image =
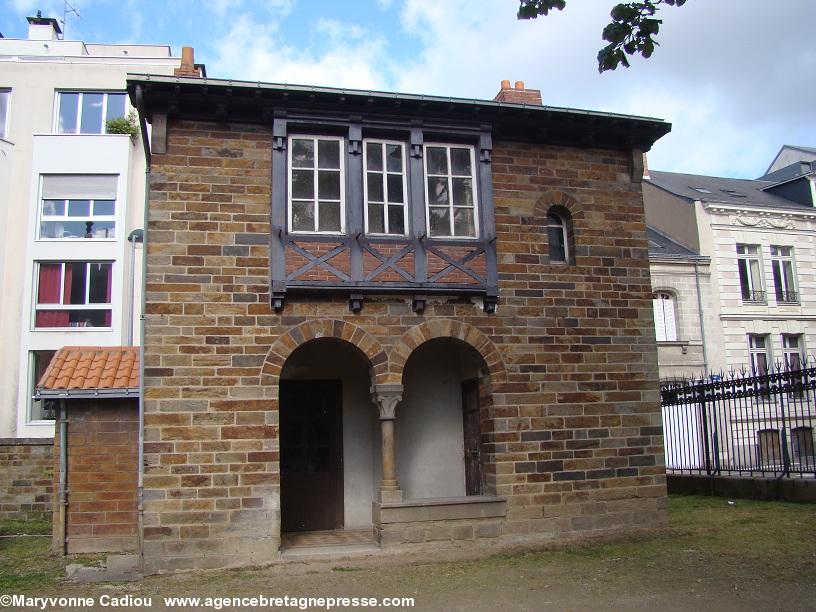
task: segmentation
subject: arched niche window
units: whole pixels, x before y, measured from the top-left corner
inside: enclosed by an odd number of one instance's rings
[[[568,212],[560,207],[553,206],[547,211],[547,229],[549,249],[549,258],[550,262],[563,263],[569,263],[571,259],[571,220]]]
[[[656,336],[657,342],[666,341],[678,341],[677,333],[675,297],[667,291],[658,291],[653,294],[654,320],[655,320]]]

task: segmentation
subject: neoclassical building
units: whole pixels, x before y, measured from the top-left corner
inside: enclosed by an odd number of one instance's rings
[[[816,212],[813,195],[814,174],[810,161],[795,161],[756,180],[723,178],[653,171],[643,185],[647,223],[687,248],[711,259],[708,291],[712,297],[711,317],[706,319],[705,331],[708,368],[714,372],[745,369],[751,372],[764,373],[771,362],[797,364],[816,347]],[[785,160],[800,147],[783,147],[776,160]]]
[[[369,548],[512,545],[630,531],[664,524],[666,500],[649,256],[641,189],[642,153],[670,128],[663,121],[542,106],[539,92],[505,82],[494,101],[188,78],[133,75],[127,87],[144,129],[150,124],[143,389],[143,554],[145,571],[275,562],[306,543],[354,542]]]

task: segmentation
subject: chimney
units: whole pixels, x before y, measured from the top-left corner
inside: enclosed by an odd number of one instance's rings
[[[542,105],[541,90],[533,89],[526,89],[523,81],[516,81],[515,86],[511,88],[509,79],[501,81],[501,89],[494,99],[494,101],[518,104],[537,105]]]
[[[62,33],[62,31],[56,19],[52,18],[46,18],[42,17],[41,11],[37,11],[36,17],[28,17],[27,20],[29,24],[28,35],[28,40],[41,40],[45,41],[54,40],[59,40]]]
[[[196,65],[194,59],[194,48],[186,46],[182,48],[182,53],[180,67],[174,70],[174,75],[176,76],[200,78],[206,76],[203,69],[203,65]]]

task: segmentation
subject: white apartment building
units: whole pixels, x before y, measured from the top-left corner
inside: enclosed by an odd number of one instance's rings
[[[0,38],[0,297],[0,438],[53,437],[53,402],[32,401],[33,386],[57,349],[64,346],[114,346],[138,342],[138,317],[140,298],[141,246],[127,237],[143,227],[146,170],[141,135],[105,133],[107,120],[128,116],[130,109],[125,89],[128,72],[172,75],[180,64],[166,45],[93,44],[63,39],[56,19],[30,17],[27,39]]]
[[[805,355],[816,353],[816,210],[812,201],[783,197],[783,188],[794,179],[784,173],[779,176],[785,183],[775,180],[746,180],[652,171],[643,186],[647,223],[693,251],[711,258],[709,288],[712,312],[705,320],[706,358],[709,372],[732,369],[764,373],[771,362],[798,366]],[[810,179],[797,171],[794,176],[807,184]]]

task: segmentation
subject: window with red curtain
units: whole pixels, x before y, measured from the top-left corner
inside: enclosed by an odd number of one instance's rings
[[[38,304],[62,304],[61,290],[63,265],[59,263],[41,263],[39,267]],[[53,310],[38,310],[36,314],[36,327],[67,327],[69,323],[69,313],[65,311]]]
[[[111,304],[112,262],[40,262],[39,267],[35,328],[111,327],[112,319]]]

